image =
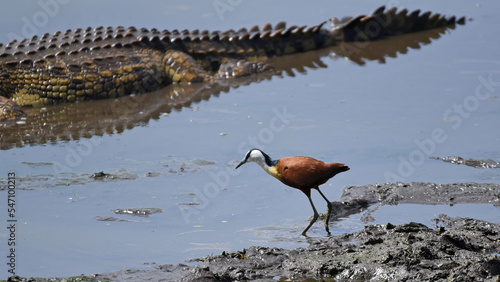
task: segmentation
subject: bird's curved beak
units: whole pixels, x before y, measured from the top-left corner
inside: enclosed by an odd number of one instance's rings
[[[244,160],[240,162],[235,168],[236,170],[238,168],[245,163],[246,163],[246,160]]]

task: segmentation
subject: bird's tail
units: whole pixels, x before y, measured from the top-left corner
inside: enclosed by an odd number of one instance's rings
[[[331,166],[336,169],[333,170],[334,174],[332,175],[335,175],[342,172],[348,171],[350,168],[344,164],[342,163],[332,163]]]
[[[344,172],[350,170],[350,168],[349,167],[342,164],[343,166],[342,165],[339,169],[339,173],[342,172]]]

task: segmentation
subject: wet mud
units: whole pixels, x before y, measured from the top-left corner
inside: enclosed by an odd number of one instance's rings
[[[339,280],[380,280],[403,281],[408,280],[431,281],[500,281],[500,224],[471,218],[456,217],[440,214],[435,217],[433,227],[414,222],[399,225],[387,224],[367,225],[361,231],[322,238],[308,238],[310,246],[291,250],[276,248],[254,246],[238,251],[198,258],[188,262],[175,265],[152,265],[152,270],[122,270],[117,272],[74,277],[64,281],[160,281],[225,281],[246,280],[269,281],[292,279],[307,279],[328,281]],[[392,205],[407,203],[427,205],[469,203],[500,205],[500,185],[492,184],[464,183],[443,184],[427,183],[388,183],[382,184],[346,187],[340,201],[335,203],[333,220],[352,213],[368,212],[373,204]],[[60,281],[61,279],[11,277],[8,281]],[[193,266],[193,262],[200,262]]]
[[[377,203],[389,205],[406,204],[444,204],[448,205],[469,203],[476,204],[492,204],[495,206],[500,206],[500,185],[496,184],[482,183],[460,183],[440,184],[425,182],[414,182],[410,183],[391,183],[357,186],[349,186],[343,189],[343,193],[340,199],[340,203],[353,205],[355,203],[360,203],[373,204]]]
[[[500,246],[500,225],[467,218],[451,218],[445,215],[439,215],[436,219],[436,226],[432,229],[421,224],[412,222],[396,226],[391,224],[366,226],[363,231],[331,237],[325,240],[312,240],[309,247],[292,250],[261,247],[251,247],[247,250],[207,257],[202,263],[190,269],[186,268],[182,269],[184,282],[199,279],[205,281],[260,279],[264,281],[278,278],[283,279],[320,279],[327,278],[355,280],[382,280],[401,281],[408,280],[433,281],[449,279],[455,281],[470,281],[481,278],[494,280],[500,277],[500,257],[491,253],[499,252]]]
[[[159,171],[149,171],[143,174],[138,174],[134,172],[129,168],[117,168],[110,172],[102,171],[92,173],[82,172],[71,172],[59,171],[60,164],[52,162],[22,162],[22,164],[30,168],[45,167],[55,172],[53,173],[36,174],[34,173],[23,176],[17,176],[20,184],[15,188],[18,190],[33,190],[50,189],[61,186],[82,185],[97,181],[104,182],[115,182],[131,180],[135,180],[146,177],[152,177],[165,176],[171,174],[175,174],[179,175],[191,173],[211,171],[215,169],[215,162],[210,160],[200,159],[180,158],[166,155],[165,160],[161,162]],[[6,186],[0,186],[0,191],[7,190]]]

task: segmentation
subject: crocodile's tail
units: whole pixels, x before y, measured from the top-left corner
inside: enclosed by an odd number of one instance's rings
[[[337,39],[341,38],[345,41],[351,42],[354,41],[365,41],[376,40],[380,38],[398,34],[414,32],[466,23],[464,17],[457,19],[455,16],[447,17],[438,13],[432,14],[431,12],[427,12],[420,14],[420,10],[416,10],[410,13],[405,9],[398,12],[396,6],[385,11],[385,5],[377,9],[370,16],[362,15],[352,18],[345,18],[341,20],[334,18],[330,18],[331,26],[330,31],[334,33]]]

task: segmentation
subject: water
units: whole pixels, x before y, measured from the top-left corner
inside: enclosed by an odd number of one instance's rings
[[[499,102],[496,85],[486,99],[474,99],[476,89],[481,83],[479,77],[499,82],[498,38],[498,3],[493,3],[406,1],[399,6],[461,16],[474,19],[418,49],[409,49],[403,54],[385,58],[385,63],[367,61],[363,66],[333,56],[321,58],[326,68],[305,68],[304,72],[238,87],[171,111],[111,134],[11,148],[0,151],[0,177],[5,179],[9,171],[15,172],[18,179],[17,202],[17,273],[24,276],[64,276],[114,271],[126,268],[147,269],[153,263],[178,263],[184,260],[257,245],[291,248],[307,245],[307,240],[299,236],[312,212],[307,200],[301,192],[283,185],[251,163],[234,172],[234,167],[248,148],[258,147],[276,158],[293,155],[307,155],[324,160],[347,163],[351,169],[325,184],[322,190],[330,200],[338,200],[344,186],[380,183],[393,179],[404,181],[499,183],[500,170],[471,168],[433,160],[426,157],[457,155],[468,158],[500,160]],[[0,42],[7,42],[9,33],[21,34],[29,29],[26,21],[45,23],[34,27],[37,34],[82,26],[130,25],[173,29],[227,29],[285,20],[291,24],[316,24],[333,16],[340,17],[370,12],[386,2],[316,2],[312,5],[301,2],[244,2],[217,12],[215,2],[170,4],[159,1],[139,5],[134,2],[112,1],[95,4],[72,1],[48,12],[33,2],[19,2],[2,5]],[[500,222],[499,208],[487,205],[426,206],[401,205],[379,207],[373,211],[374,223],[400,223],[415,221],[431,226],[434,215],[465,216]],[[361,215],[353,215],[331,225],[332,234],[358,231],[365,223],[360,220]],[[113,209],[155,207],[164,209],[162,213],[141,217],[114,214]],[[126,179],[94,180],[89,176],[100,170]],[[325,236],[321,223],[311,229],[309,236],[320,238]],[[7,233],[0,233],[0,251],[7,254]],[[321,197],[313,192],[313,199],[321,213],[326,211]],[[95,217],[116,217],[129,222],[99,221]],[[2,224],[6,224],[6,200],[2,201]],[[2,199],[6,199],[7,192],[1,190]],[[9,275],[2,269],[1,278]],[[5,266],[5,254],[0,262]]]

